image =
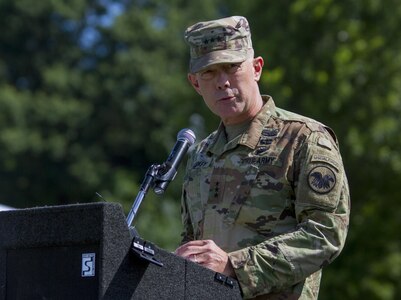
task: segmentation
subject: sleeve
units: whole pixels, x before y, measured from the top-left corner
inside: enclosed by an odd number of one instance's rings
[[[297,222],[297,226],[290,232],[279,235],[253,246],[229,253],[229,257],[241,286],[245,298],[250,298],[263,294],[282,291],[304,280],[309,276],[333,261],[339,254],[343,248],[348,229],[350,201],[348,185],[340,153],[336,142],[327,131],[313,131],[302,145],[294,160],[294,190],[295,196],[294,209]]]
[[[187,193],[186,187],[188,186],[189,175],[193,159],[194,152],[195,152],[193,148],[188,151],[188,159],[186,165],[184,180],[182,187],[181,200],[181,218],[183,226],[183,230],[181,234],[182,239],[181,240],[181,244],[185,244],[187,242],[194,240],[194,231],[189,210],[188,208]]]
[[[192,224],[186,201],[186,193],[185,188],[183,188],[181,200],[181,215],[183,227],[183,231],[181,235],[182,237],[181,244],[185,244],[187,242],[194,240],[194,233]]]

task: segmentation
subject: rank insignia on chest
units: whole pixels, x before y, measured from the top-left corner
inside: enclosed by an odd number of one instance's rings
[[[279,131],[279,129],[273,128],[266,128],[264,129],[263,129],[261,134],[263,135],[261,136],[268,137],[276,137],[278,135]]]
[[[279,130],[275,128],[266,128],[264,129],[263,129],[259,143],[261,145],[268,145],[272,144],[272,143],[277,136],[279,132]]]

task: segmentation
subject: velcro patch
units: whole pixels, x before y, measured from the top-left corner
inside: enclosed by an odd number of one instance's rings
[[[317,144],[320,146],[324,147],[330,150],[332,149],[332,143],[327,139],[323,137],[320,137],[318,140]]]
[[[336,177],[334,172],[329,168],[325,166],[317,166],[311,170],[308,176],[308,181],[310,188],[314,191],[319,194],[326,194],[328,193],[335,187],[336,183]]]
[[[311,162],[323,162],[329,164],[338,170],[340,169],[340,164],[338,161],[331,157],[325,155],[319,154],[314,154],[311,159]]]

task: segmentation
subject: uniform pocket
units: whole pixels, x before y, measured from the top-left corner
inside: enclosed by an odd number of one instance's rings
[[[267,169],[265,169],[260,171],[250,188],[250,196],[247,201],[243,204],[237,218],[237,222],[261,235],[266,236],[272,235],[277,230],[274,228],[278,227],[278,231],[289,226],[293,226],[294,218],[294,214],[291,208],[291,203],[290,196],[292,189],[283,177],[281,180],[272,177]]]

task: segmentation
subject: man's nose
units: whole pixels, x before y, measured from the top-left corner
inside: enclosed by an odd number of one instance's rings
[[[228,74],[223,70],[219,70],[218,74],[217,72],[216,85],[218,89],[225,89],[229,87],[230,87],[230,83]]]

